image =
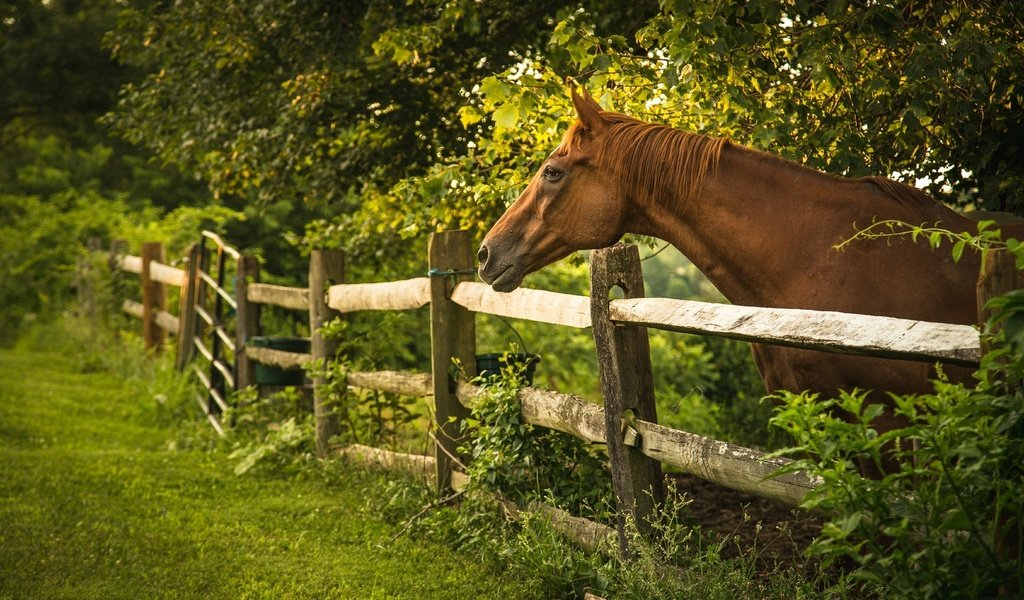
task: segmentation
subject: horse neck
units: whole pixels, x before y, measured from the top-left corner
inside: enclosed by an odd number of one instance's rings
[[[844,180],[731,144],[723,148],[716,175],[710,177],[697,197],[679,201],[680,192],[666,189],[658,201],[639,207],[629,230],[664,238],[689,258],[709,279],[729,301],[737,304],[817,308],[831,304],[824,296],[841,283],[835,270],[837,252],[833,247],[876,219],[900,219],[916,224],[939,220],[886,196],[876,184],[866,180]],[[880,267],[856,262],[873,259],[858,252],[844,253],[843,260],[847,272]]]

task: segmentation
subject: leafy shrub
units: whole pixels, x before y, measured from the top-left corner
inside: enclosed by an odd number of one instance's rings
[[[934,393],[917,396],[893,396],[896,413],[907,419],[907,426],[880,434],[870,424],[882,412],[882,405],[870,402],[864,392],[843,393],[840,398],[822,400],[814,395],[782,394],[783,405],[771,422],[793,435],[797,445],[780,453],[793,455],[797,459],[787,470],[803,470],[822,478],[823,483],[808,495],[803,506],[824,511],[831,518],[809,550],[830,562],[840,558],[853,564],[852,575],[879,593],[921,598],[986,597],[996,595],[1004,584],[1021,578],[1020,516],[1024,507],[1024,483],[1021,472],[1024,456],[1021,415],[1024,397],[1019,385],[1024,371],[1023,355],[1000,349],[985,358],[983,384],[975,388],[936,380]],[[898,466],[878,480],[860,477],[856,464],[865,460],[879,467],[894,460]],[[836,415],[837,408],[853,417],[849,422]]]
[[[311,376],[324,377],[325,383],[322,389],[329,409],[337,416],[342,430],[337,437],[337,441],[398,449],[412,437],[413,423],[422,422],[421,434],[427,425],[422,399],[376,390],[352,389],[347,386],[347,373],[351,371],[374,371],[386,369],[407,369],[416,362],[416,342],[422,340],[414,340],[417,315],[408,315],[404,313],[384,313],[371,319],[348,318],[335,320],[321,327],[321,335],[337,340],[339,345],[336,357],[326,365],[312,364],[306,367]]]
[[[464,422],[464,430],[470,438],[459,451],[472,457],[467,470],[471,483],[498,491],[520,501],[545,500],[578,514],[583,510],[604,517],[608,517],[612,503],[610,478],[605,470],[603,457],[595,448],[571,435],[522,422],[517,394],[522,384],[524,366],[509,360],[500,377],[483,382],[483,393],[477,397],[472,408],[472,417]]]
[[[302,465],[312,460],[315,448],[313,419],[305,407],[306,401],[299,389],[291,386],[262,397],[254,386],[239,391],[232,395],[231,408],[222,415],[222,422],[231,424],[229,437],[234,447],[228,458],[239,461],[235,467],[235,474],[243,475],[258,467],[266,471],[286,471],[292,467]]]

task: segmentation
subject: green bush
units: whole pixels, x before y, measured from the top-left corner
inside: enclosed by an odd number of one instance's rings
[[[510,361],[499,377],[483,382],[483,391],[474,401],[471,418],[465,420],[463,430],[470,438],[459,451],[472,457],[467,470],[471,483],[504,494],[517,501],[543,500],[578,514],[585,511],[589,516],[608,517],[612,508],[611,480],[605,468],[603,454],[594,447],[571,435],[522,422],[517,394],[522,385],[524,365]]]
[[[793,435],[796,445],[780,453],[797,457],[788,470],[803,470],[822,479],[822,484],[808,495],[803,507],[823,511],[830,519],[809,550],[830,562],[841,559],[852,565],[852,575],[878,594],[921,598],[992,597],[1008,582],[1021,582],[1020,516],[1024,507],[1022,423],[1024,354],[1004,348],[987,355],[982,371],[982,384],[975,389],[941,380],[935,382],[934,393],[915,396],[892,396],[896,413],[908,421],[905,427],[879,434],[870,423],[882,412],[882,404],[870,402],[864,392],[843,393],[839,399],[822,399],[814,395],[781,394],[783,404],[772,422]],[[866,461],[879,468],[896,463],[880,480],[861,477],[857,465]],[[854,417],[845,421],[840,412]]]

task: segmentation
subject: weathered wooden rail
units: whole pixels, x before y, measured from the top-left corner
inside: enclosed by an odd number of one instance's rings
[[[983,350],[975,327],[831,312],[737,306],[660,298],[644,298],[639,258],[635,247],[621,246],[592,252],[590,298],[526,288],[502,295],[471,279],[474,265],[470,237],[464,232],[446,232],[433,235],[428,248],[430,276],[391,282],[345,284],[343,258],[339,252],[313,251],[307,288],[261,284],[255,260],[234,252],[237,269],[233,294],[223,287],[225,245],[213,235],[203,234],[218,244],[217,276],[209,273],[209,259],[193,249],[186,272],[160,263],[155,252],[120,260],[123,270],[142,273],[145,298],[146,282],[182,286],[181,316],[178,322],[179,350],[187,361],[191,346],[180,342],[195,330],[188,303],[208,327],[212,348],[196,341],[194,347],[210,365],[209,371],[195,370],[213,399],[203,406],[216,428],[222,426],[212,417],[229,407],[230,390],[252,385],[251,364],[255,362],[293,369],[334,356],[333,342],[318,338],[320,325],[336,316],[359,311],[431,309],[431,373],[409,373],[389,371],[348,373],[348,386],[432,398],[438,449],[431,458],[351,448],[341,451],[348,457],[372,456],[381,463],[433,470],[433,478],[442,490],[460,481],[453,459],[459,444],[459,420],[465,418],[481,390],[467,381],[453,378],[451,365],[457,358],[471,379],[475,362],[475,314],[483,313],[575,328],[593,328],[602,382],[603,407],[573,395],[527,387],[518,392],[523,421],[568,433],[588,442],[606,445],[620,513],[633,512],[639,524],[661,499],[661,464],[669,465],[721,485],[796,506],[817,482],[802,473],[775,474],[788,460],[767,457],[762,452],[658,425],[646,329],[653,328],[834,352],[977,366]],[[259,332],[259,307],[263,304],[308,312],[313,339],[309,355],[253,346],[247,342]],[[318,451],[325,456],[336,424],[313,378]],[[130,310],[164,329],[173,329],[162,307],[141,311],[132,304]],[[235,309],[234,335],[229,334],[221,310],[224,303]],[[230,349],[235,364],[216,359],[218,347]],[[203,308],[202,298],[211,290],[220,307]],[[624,290],[626,298],[609,300],[612,288]]]

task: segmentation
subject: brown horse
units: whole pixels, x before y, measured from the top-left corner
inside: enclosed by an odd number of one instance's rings
[[[894,219],[913,224],[935,224],[955,232],[976,231],[976,224],[916,189],[888,179],[873,177],[854,179],[835,177],[725,140],[707,137],[605,111],[586,93],[571,92],[578,118],[524,191],[488,233],[479,251],[480,277],[500,293],[516,289],[526,275],[577,250],[610,246],[626,232],[654,236],[670,242],[694,263],[734,304],[826,310],[965,324],[977,321],[975,290],[980,260],[978,253],[968,250],[956,264],[948,251],[935,251],[904,238],[855,242],[840,252],[834,246],[875,220]],[[857,357],[773,346],[754,345],[755,361],[768,390],[813,391],[834,398],[838,389],[885,390],[903,394],[929,390],[930,367],[922,363]],[[884,416],[875,426],[884,431],[897,424]],[[955,378],[967,379],[969,371],[949,368]]]

